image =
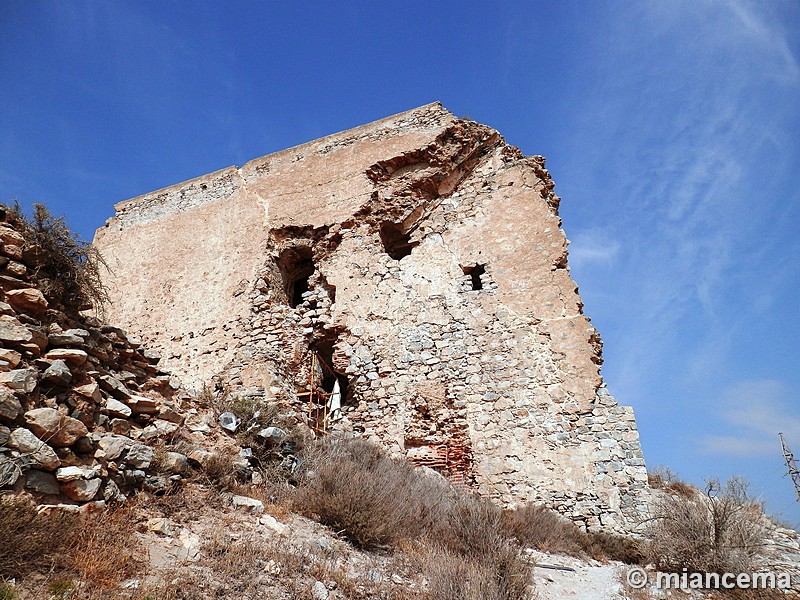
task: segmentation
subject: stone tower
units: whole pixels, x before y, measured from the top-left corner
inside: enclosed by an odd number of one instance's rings
[[[567,242],[558,213],[559,199],[542,157],[525,157],[490,127],[456,117],[435,103],[116,204],[116,212],[94,239],[110,266],[111,318],[162,351],[164,365],[196,387],[215,378],[229,390],[287,404],[315,428],[334,434],[354,433],[376,439],[420,464],[431,466],[505,504],[543,502],[587,526],[632,529],[644,507],[647,477],[632,408],[619,406],[606,390],[600,377],[601,340],[586,316],[567,265]]]

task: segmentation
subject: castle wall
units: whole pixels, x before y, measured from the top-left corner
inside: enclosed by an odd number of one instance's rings
[[[647,478],[632,409],[619,406],[601,384],[601,340],[586,316],[567,267],[567,242],[557,212],[559,200],[541,157],[524,157],[487,126],[455,119],[437,103],[222,171],[117,205],[117,216],[98,232],[96,243],[112,265],[113,319],[162,349],[167,367],[198,384],[216,374],[228,387],[288,404],[330,432],[367,435],[422,464],[430,465],[508,505],[531,501],[544,502],[588,526],[632,527],[641,510]],[[324,409],[306,411],[308,387],[330,389],[335,378],[346,391],[341,415],[325,415]]]

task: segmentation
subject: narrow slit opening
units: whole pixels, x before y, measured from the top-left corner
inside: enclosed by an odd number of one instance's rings
[[[470,278],[471,289],[475,291],[483,289],[483,282],[481,277],[486,272],[484,264],[476,264],[472,266],[462,267],[463,272]]]

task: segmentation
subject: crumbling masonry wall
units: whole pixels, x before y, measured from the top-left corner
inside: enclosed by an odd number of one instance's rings
[[[118,204],[115,215],[97,234],[95,242],[111,265],[112,319],[162,351],[164,365],[196,386],[216,378],[230,388],[290,405],[315,428],[372,437],[419,463],[433,467],[503,503],[542,502],[590,527],[633,528],[644,510],[647,477],[632,409],[619,406],[601,382],[601,340],[586,316],[567,265],[567,243],[558,214],[559,199],[542,157],[525,157],[488,126],[456,118],[436,103]],[[335,381],[343,392],[343,411],[326,417],[324,403],[308,408],[308,389],[331,393]]]

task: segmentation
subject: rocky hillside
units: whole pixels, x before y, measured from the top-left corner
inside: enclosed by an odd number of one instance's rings
[[[120,500],[135,490],[164,491],[210,454],[205,451],[208,412],[199,412],[175,379],[158,368],[159,356],[120,330],[79,312],[86,299],[65,296],[65,287],[51,284],[53,258],[45,252],[39,238],[53,232],[36,232],[13,208],[0,211],[3,221],[0,225],[0,292],[0,488],[29,492],[40,503],[77,503]],[[179,439],[185,453],[168,450]],[[156,448],[168,448],[156,457]]]

